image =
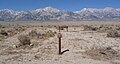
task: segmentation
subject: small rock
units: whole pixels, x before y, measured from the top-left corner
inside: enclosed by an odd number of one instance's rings
[[[17,48],[17,46],[15,45],[11,46],[14,48]]]
[[[35,45],[31,43],[30,46],[31,46]]]

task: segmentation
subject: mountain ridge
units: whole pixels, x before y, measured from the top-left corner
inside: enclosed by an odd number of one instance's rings
[[[75,12],[60,10],[56,8],[51,7],[49,6],[50,7],[40,8],[35,10],[21,11],[16,11],[8,9],[6,9],[0,10],[0,21],[58,21],[56,20],[60,21],[58,20],[63,21],[72,21],[87,20],[120,20],[120,8],[114,8],[108,7],[99,9],[97,8],[84,8],[79,11],[75,11]]]

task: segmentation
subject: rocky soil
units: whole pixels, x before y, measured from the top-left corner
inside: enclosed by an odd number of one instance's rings
[[[54,37],[50,37],[45,39],[33,39],[30,41],[34,44],[33,46],[29,46],[29,45],[26,47],[15,48],[12,46],[16,44],[19,42],[17,38],[19,35],[24,34],[28,34],[30,31],[35,29],[39,31],[46,31],[48,30],[55,31],[58,33],[59,33],[57,29],[55,28],[47,28],[43,29],[43,27],[35,27],[33,28],[29,28],[24,31],[17,34],[13,36],[7,38],[1,41],[0,42],[0,64],[120,64],[120,38],[115,38],[107,37],[107,33],[106,32],[88,31],[83,30],[83,28],[81,27],[69,27],[69,31],[63,30],[61,31],[62,37],[62,50],[63,54],[61,55],[58,54],[58,42],[57,33]]]

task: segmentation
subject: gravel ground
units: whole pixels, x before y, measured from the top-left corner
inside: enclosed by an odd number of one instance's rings
[[[19,36],[21,34],[26,34],[35,28],[30,28],[12,37],[10,37],[0,42],[0,64],[120,64],[120,59],[118,57],[119,57],[120,50],[120,43],[119,45],[120,39],[118,38],[110,38],[106,37],[106,33],[101,33],[94,31],[83,31],[82,28],[78,27],[75,29],[72,27],[70,27],[69,30],[69,32],[64,31],[66,30],[61,31],[63,37],[62,38],[62,51],[66,51],[61,55],[58,54],[58,40],[57,36],[48,38],[44,40],[40,39],[32,41],[33,43],[37,43],[37,45],[31,48],[21,49],[23,48],[12,48],[12,44],[13,45],[17,43],[18,43],[17,36]],[[112,55],[112,57],[110,57],[106,54],[108,53],[101,54],[95,51],[99,51],[99,49],[105,48],[110,47],[111,47],[113,52],[113,50],[114,50],[118,56],[117,58],[116,56]],[[55,32],[59,33],[57,32],[59,31],[54,28],[47,28],[47,30],[57,31]],[[100,55],[104,55],[105,54],[106,56],[100,56],[96,56],[96,54]],[[34,29],[41,30],[41,28],[40,28],[36,28]],[[108,58],[109,57],[107,60],[106,57]],[[113,59],[110,58],[115,58]]]

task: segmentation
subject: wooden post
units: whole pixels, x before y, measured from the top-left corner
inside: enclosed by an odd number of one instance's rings
[[[59,54],[61,54],[61,42],[62,34],[60,33],[58,33],[59,45]]]
[[[61,54],[61,38],[59,38],[59,54]]]

